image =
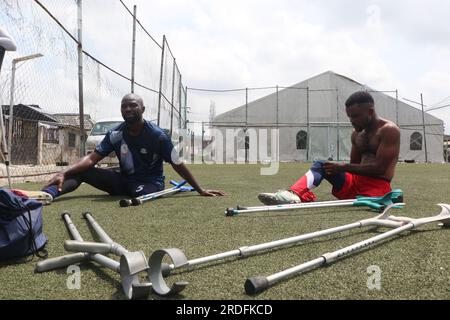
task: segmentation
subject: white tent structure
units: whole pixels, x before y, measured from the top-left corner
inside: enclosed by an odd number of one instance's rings
[[[349,161],[351,145],[350,137],[353,129],[345,112],[345,101],[355,91],[368,90],[374,98],[377,114],[396,123],[401,129],[401,142],[400,161],[431,162],[444,162],[443,147],[444,125],[442,120],[425,113],[423,119],[421,110],[396,99],[396,91],[384,92],[374,90],[347,77],[328,71],[281,90],[216,116],[211,124],[216,132],[216,144],[213,159],[223,155],[224,162],[246,161],[251,162],[263,161],[278,149],[279,161],[311,161],[319,159],[330,159],[344,161]],[[276,136],[271,137],[271,129],[278,134],[278,144],[273,143]],[[224,143],[221,152],[217,147]],[[425,139],[423,125],[425,123]]]

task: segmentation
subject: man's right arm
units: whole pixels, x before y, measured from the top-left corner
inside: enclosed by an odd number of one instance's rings
[[[50,185],[55,185],[58,187],[58,191],[61,191],[63,183],[66,177],[80,173],[85,171],[96,165],[96,164],[105,157],[95,152],[93,152],[88,155],[82,158],[76,163],[67,169],[57,174],[49,181],[45,187],[52,186]]]

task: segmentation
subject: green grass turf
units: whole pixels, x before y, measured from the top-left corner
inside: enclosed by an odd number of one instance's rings
[[[260,165],[190,165],[191,169],[202,186],[227,191],[227,197],[203,198],[194,193],[180,194],[146,203],[137,207],[119,208],[118,201],[123,197],[111,197],[87,185],[83,185],[73,193],[61,197],[51,205],[44,207],[44,230],[50,240],[47,246],[50,258],[66,254],[62,244],[69,236],[60,215],[65,209],[73,214],[71,218],[86,241],[96,239],[80,213],[89,210],[111,238],[131,250],[143,250],[148,257],[154,250],[175,247],[184,251],[189,260],[234,249],[244,246],[267,242],[349,223],[374,216],[375,212],[359,208],[328,208],[268,213],[256,213],[226,218],[223,209],[237,205],[259,205],[256,194],[286,188],[308,169],[309,164],[281,164],[278,174],[271,176],[260,176]],[[176,272],[167,281],[185,280],[190,283],[182,293],[168,299],[425,299],[450,299],[450,229],[440,229],[435,223],[421,227],[418,231],[408,232],[332,264],[278,283],[259,295],[249,296],[245,294],[243,285],[247,277],[272,274],[377,234],[380,230],[366,228],[349,231],[276,250],[268,251],[243,259],[236,258],[214,263],[185,272]],[[118,274],[92,263],[81,265],[81,289],[67,290],[66,282],[69,276],[65,269],[39,274],[33,272],[38,260],[35,256],[33,261],[23,264],[0,266],[0,299],[124,299]],[[407,207],[394,214],[413,217],[431,216],[441,211],[436,203],[450,203],[450,171],[448,165],[399,164],[392,187],[404,190]],[[381,267],[381,290],[369,290],[367,286],[368,275],[367,268],[372,265]],[[325,182],[315,191],[320,200],[332,200],[329,183]],[[166,167],[166,179],[180,179],[170,167]],[[39,189],[38,183],[17,186],[28,190]],[[163,299],[153,294],[148,299]]]

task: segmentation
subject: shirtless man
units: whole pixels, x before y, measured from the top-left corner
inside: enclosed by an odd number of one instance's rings
[[[315,161],[309,171],[287,190],[281,190],[276,193],[261,193],[258,197],[261,202],[270,205],[316,201],[317,198],[311,190],[320,185],[323,178],[332,184],[332,194],[339,199],[354,199],[357,195],[368,196],[381,196],[391,191],[390,182],[394,176],[395,168],[399,156],[400,142],[400,130],[394,123],[388,120],[378,117],[375,111],[373,97],[367,92],[361,91],[353,94],[345,101],[346,112],[354,129],[351,138],[352,146],[350,158],[350,163],[339,163],[320,161]]]

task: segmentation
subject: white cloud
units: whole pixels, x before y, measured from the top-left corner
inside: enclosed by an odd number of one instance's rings
[[[450,2],[442,0],[421,1],[417,0],[330,1],[282,0],[211,1],[203,0],[184,1],[180,0],[149,1],[141,0],[124,0],[130,9],[135,2],[138,7],[138,19],[160,44],[162,35],[166,35],[183,77],[184,84],[193,87],[224,89],[228,88],[290,85],[327,70],[338,72],[376,89],[383,90],[399,90],[400,96],[417,100],[423,92],[426,102],[434,103],[450,95],[450,61],[450,43],[448,39],[450,24],[447,15],[450,10]],[[130,74],[131,36],[131,20],[119,1],[101,0],[84,1],[84,19],[86,48],[97,57],[126,75]],[[138,77],[157,90],[159,80],[159,49],[148,40],[143,45],[142,40],[136,44],[138,49],[146,47],[146,54],[139,55]],[[209,99],[203,94],[203,103],[191,116],[197,120],[208,120]],[[446,131],[450,132],[450,108],[433,113],[448,122]],[[69,24],[74,24],[69,14],[75,10],[71,7],[62,10],[62,14]],[[243,93],[234,93],[241,100]],[[150,62],[143,67],[146,57]],[[124,84],[117,84],[120,89]],[[98,104],[98,99],[91,98]]]

